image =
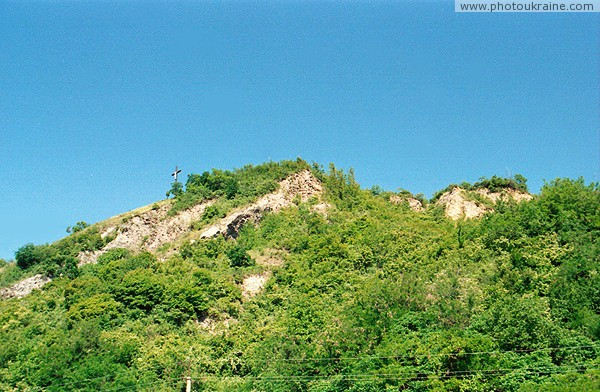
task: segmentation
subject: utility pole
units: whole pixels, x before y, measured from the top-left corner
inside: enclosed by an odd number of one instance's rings
[[[181,378],[186,379],[186,392],[191,392],[192,390],[192,386],[191,367],[191,362],[189,357],[188,357],[185,362],[185,366],[182,362],[179,363],[187,368],[186,376]]]

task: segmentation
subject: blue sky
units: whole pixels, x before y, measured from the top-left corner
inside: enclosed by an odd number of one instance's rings
[[[583,176],[588,182],[600,179],[600,14],[455,14],[453,1],[368,1],[124,2],[0,1],[0,257],[10,259],[23,244],[51,242],[65,235],[65,228],[80,220],[92,223],[165,197],[175,164],[183,168],[183,175],[213,168],[230,169],[246,164],[301,157],[310,162],[355,169],[358,180],[365,188],[377,184],[388,190],[404,189],[429,195],[451,183],[477,180],[480,176],[524,174],[535,193],[547,179]]]

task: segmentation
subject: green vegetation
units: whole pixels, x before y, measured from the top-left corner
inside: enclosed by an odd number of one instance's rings
[[[78,274],[77,263],[77,255],[83,251],[92,251],[100,249],[114,238],[109,236],[102,238],[97,228],[89,225],[84,222],[78,222],[76,225],[67,229],[70,235],[52,244],[36,245],[30,243],[19,248],[15,254],[15,263],[10,263],[0,272],[0,287],[5,287],[23,278],[39,274],[51,277],[66,275],[74,278]]]
[[[176,198],[181,196],[183,193],[183,185],[178,181],[174,181],[176,182],[173,182],[170,190],[166,193],[166,197],[168,197],[172,196]]]
[[[221,198],[222,205],[233,206],[239,206],[254,200],[258,197],[273,191],[277,188],[277,183],[291,174],[298,172],[304,169],[310,169],[310,165],[299,158],[295,161],[270,162],[255,166],[249,164],[239,169],[235,169],[231,171],[214,169],[210,172],[206,171],[201,174],[189,174],[184,189],[180,183],[173,183],[173,188],[166,194],[175,196],[175,202],[171,210],[172,214],[195,205],[204,200]],[[227,199],[230,203],[223,203]]]
[[[5,287],[10,285],[22,279],[27,276],[25,271],[17,266],[15,262],[10,262],[0,267],[0,287]]]
[[[67,227],[66,232],[69,233],[75,233],[83,230],[90,226],[84,221],[78,221],[72,228],[71,226]]]
[[[563,178],[544,185],[539,196],[528,202],[498,204],[494,213],[458,224],[448,220],[431,204],[425,212],[415,212],[403,205],[390,203],[387,192],[360,189],[352,173],[331,166],[326,174],[318,166],[311,169],[325,184],[325,200],[332,205],[325,215],[314,211],[312,200],[266,216],[259,224],[244,226],[235,241],[221,237],[189,243],[165,261],[157,261],[153,254],[114,249],[101,256],[97,264],[80,267],[76,275],[64,274],[25,298],[0,301],[0,390],[107,390],[181,391],[184,385],[180,377],[191,373],[195,391],[583,391],[600,390],[600,186]],[[304,163],[270,163],[264,166],[190,177],[184,193],[174,203],[180,209],[199,199],[249,200],[272,188],[272,182],[289,172],[306,167]],[[101,242],[91,226],[52,245],[22,247],[17,258],[26,269],[34,269],[59,256],[72,257],[76,250],[97,248]],[[261,293],[248,300],[242,295],[241,284],[246,276],[263,273],[268,268],[271,276]],[[282,265],[267,265],[249,255],[277,254]],[[206,214],[207,221],[223,213],[219,207]]]

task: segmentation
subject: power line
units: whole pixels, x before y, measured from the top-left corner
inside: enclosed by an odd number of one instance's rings
[[[600,348],[600,344],[592,345],[568,346],[533,349],[505,350],[470,352],[440,353],[423,353],[409,356],[412,358],[420,358],[424,357],[431,358],[449,356],[460,356],[483,355],[487,354],[494,355],[512,353],[530,353],[544,351],[571,350],[590,348]],[[296,362],[351,361],[366,360],[389,359],[401,359],[405,356],[397,355],[389,356],[363,356],[341,357],[309,358],[271,358],[266,360],[267,363],[280,362]],[[524,370],[531,371],[532,368],[514,368],[510,369],[498,369],[463,371],[440,371],[436,372],[420,371],[403,371],[394,375],[386,375],[388,376],[399,377],[399,375],[437,375],[442,374],[455,376],[461,373],[468,375],[489,372],[512,371]],[[245,377],[246,380],[271,380],[275,381],[288,377],[282,380],[297,380],[342,377],[376,377],[380,380],[386,374],[353,374],[351,375],[311,376],[273,376],[267,379],[268,376]],[[75,384],[91,382],[118,376],[125,373],[114,374],[71,381],[63,383],[53,383],[52,386],[59,387],[71,386]],[[225,379],[229,377],[240,379],[233,376],[208,376],[191,377],[194,379]],[[588,370],[599,370],[595,368],[585,368],[584,364],[574,365],[567,365],[557,365],[550,367],[546,367],[546,369],[556,369],[569,366],[578,366]],[[153,371],[164,365],[160,364],[156,364],[145,368],[136,370],[148,370]],[[169,380],[180,380],[180,377],[172,377],[153,382],[157,384]],[[113,388],[102,389],[107,391],[118,390],[129,387],[123,386]],[[146,384],[136,384],[136,386],[142,386]],[[534,368],[539,370],[544,368]],[[415,378],[415,376],[408,378]]]
[[[121,373],[107,374],[109,375],[88,378],[60,383],[52,383],[51,386],[56,387],[64,387],[71,386],[75,384],[93,382],[104,379],[115,378],[121,375],[128,374],[125,372],[119,372]],[[151,371],[152,372],[160,368],[166,367],[164,366],[166,365],[157,363],[152,366],[145,366],[142,368],[135,369],[139,372],[145,370]],[[160,380],[179,379],[181,377],[168,378],[169,377]],[[36,387],[41,390],[41,387]]]
[[[383,373],[353,374],[311,375],[307,375],[295,376],[291,375],[273,376],[244,376],[240,377],[230,376],[199,376],[194,378],[201,380],[216,380],[247,381],[305,381],[316,380],[339,379],[354,381],[363,381],[405,379],[424,379],[434,376],[442,376],[443,378],[464,377],[483,374],[486,375],[496,375],[538,373],[547,373],[552,374],[565,373],[573,371],[592,370],[600,370],[598,367],[587,367],[583,364],[576,365],[559,365],[555,367],[550,366],[542,367],[520,368],[505,368],[474,370],[448,371],[401,371],[393,374]]]
[[[475,355],[494,354],[519,353],[529,353],[541,351],[554,351],[566,349],[600,348],[600,343],[592,345],[572,346],[557,347],[533,349],[501,350],[488,351],[470,352],[438,353],[425,353],[414,355],[410,355],[411,358],[426,357],[455,356]],[[400,359],[404,357],[400,355],[390,355],[388,356],[365,356],[343,357],[306,358],[269,358],[265,359],[265,362],[308,362],[312,361],[316,362],[325,361],[340,361],[363,360],[386,359]]]

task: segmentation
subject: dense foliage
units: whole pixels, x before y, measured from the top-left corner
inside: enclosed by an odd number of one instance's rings
[[[325,214],[315,211],[316,199],[267,216],[257,225],[245,225],[235,241],[221,237],[189,243],[164,262],[149,253],[135,254],[117,248],[103,255],[97,264],[80,267],[76,276],[66,274],[25,298],[0,301],[0,390],[103,390],[182,391],[182,376],[191,374],[197,391],[459,391],[600,391],[600,187],[580,180],[560,179],[547,184],[533,201],[518,203],[501,202],[480,220],[451,222],[433,204],[424,212],[413,212],[407,205],[390,203],[388,193],[361,189],[352,176],[332,166],[327,174],[312,168],[324,183],[329,210]],[[184,195],[177,203],[189,203],[193,198],[251,196],[272,188],[271,180],[289,173],[284,163],[257,170],[250,166],[232,177],[219,172],[189,178]],[[271,274],[260,295],[244,297],[239,285],[246,276]],[[38,253],[50,252],[43,248],[27,245],[16,258],[28,269],[40,264]],[[94,236],[91,226],[66,238],[64,256],[81,245],[78,235]],[[267,256],[280,262],[259,262]]]

